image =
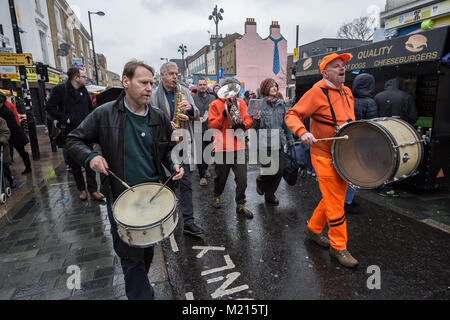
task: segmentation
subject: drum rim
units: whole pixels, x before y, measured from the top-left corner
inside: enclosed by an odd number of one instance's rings
[[[384,127],[380,125],[374,120],[380,120],[388,118],[375,118],[371,119],[365,119],[349,122],[340,128],[336,134],[337,138],[343,130],[349,126],[359,123],[363,123],[366,122],[374,126],[378,129],[387,134],[387,135],[392,145],[392,149],[396,151],[393,153],[394,161],[394,165],[390,173],[390,177],[398,170],[399,164],[399,152],[398,148],[395,148],[397,142],[394,136]],[[374,187],[358,186],[356,185],[345,177],[342,172],[336,165],[335,150],[335,144],[340,141],[334,140],[332,144],[331,151],[332,159],[334,168],[342,179],[353,187],[359,189],[374,189]],[[386,183],[383,181],[382,185]]]
[[[420,141],[421,138],[416,131],[412,125],[406,121],[396,117],[394,118],[389,118],[389,120],[394,120],[401,123],[405,124],[406,126],[412,133],[417,139],[420,142],[416,144],[419,145],[419,149],[420,149],[418,153],[420,158],[419,159],[416,166],[412,172],[417,172],[417,171],[421,165],[424,157],[424,148],[423,141]],[[398,181],[404,180],[405,179],[411,176],[412,174],[404,178],[399,178]],[[400,157],[400,152],[398,148],[397,149]],[[386,118],[376,118],[379,119],[388,119]],[[389,182],[393,182],[393,179],[392,181]]]
[[[126,242],[123,240],[121,235],[119,233],[119,238],[125,243],[131,247],[140,248],[148,248],[156,245],[162,241],[168,238],[174,233],[176,228],[178,224],[179,217],[177,213],[175,216],[174,226],[173,230],[169,233],[167,237],[157,241],[152,242],[148,244],[142,245],[137,245]],[[134,231],[142,231],[139,229],[133,228],[129,228]],[[148,228],[144,229],[147,230],[148,230]],[[164,223],[166,220],[162,222]],[[176,212],[176,211],[177,210],[173,211]]]
[[[177,199],[174,192],[169,188],[170,187],[165,186],[165,189],[169,190],[173,195],[175,200],[174,205],[170,211],[170,214],[169,214],[162,219],[155,222],[154,223],[142,226],[136,226],[128,225],[118,220],[115,215],[114,211],[117,201],[127,192],[133,192],[129,189],[124,190],[118,197],[117,197],[112,206],[112,209],[113,217],[116,223],[133,230],[145,230],[163,223],[176,213],[177,203]],[[131,189],[144,185],[157,185],[161,187],[163,185],[162,184],[154,182],[149,182],[147,183],[143,183],[136,185],[132,186]]]

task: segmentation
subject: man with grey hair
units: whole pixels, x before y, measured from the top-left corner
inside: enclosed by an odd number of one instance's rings
[[[161,110],[168,116],[171,121],[173,130],[177,129],[174,121],[175,101],[177,95],[181,89],[182,100],[178,107],[189,117],[186,128],[189,132],[191,140],[193,144],[193,120],[199,120],[199,112],[190,93],[189,89],[178,83],[178,66],[172,62],[166,62],[160,68],[161,81],[156,91],[152,94],[151,101],[152,106]],[[198,237],[203,234],[203,230],[194,223],[194,217],[192,197],[192,175],[190,163],[185,163],[183,166],[185,173],[183,177],[179,182],[179,193],[181,210],[183,214],[184,226],[184,233]],[[193,146],[191,150],[196,150]]]

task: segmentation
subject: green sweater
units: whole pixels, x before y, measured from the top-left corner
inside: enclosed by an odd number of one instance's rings
[[[134,114],[125,103],[126,116],[125,129],[125,178],[127,183],[132,186],[142,183],[151,182],[156,182],[159,178],[154,162],[153,145],[152,137],[148,127],[149,119],[149,113],[147,108],[146,114],[142,116]]]

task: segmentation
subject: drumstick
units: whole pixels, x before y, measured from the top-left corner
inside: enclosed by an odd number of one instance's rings
[[[126,182],[121,179],[111,171],[112,170],[107,169],[107,172],[110,174],[119,181],[120,181],[122,185],[128,189],[131,189],[132,192],[135,192]]]
[[[162,190],[167,184],[170,180],[171,179],[174,177],[177,172],[175,170],[174,174],[173,172],[166,181],[152,197],[149,201],[150,204],[151,202]],[[183,165],[183,162],[179,165],[180,169]]]
[[[348,135],[344,135],[346,136],[337,137],[325,138],[318,139],[315,141],[319,142],[323,141],[338,140],[347,140],[349,139]],[[294,145],[302,144],[302,142],[300,141],[296,142],[295,141]]]
[[[346,136],[336,137],[327,138],[317,139],[317,142],[324,141],[339,140],[347,140],[349,139],[348,135],[344,135]]]

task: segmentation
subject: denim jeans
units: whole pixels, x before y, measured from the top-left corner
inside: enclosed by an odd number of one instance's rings
[[[349,185],[348,184],[345,199],[345,203],[347,204],[351,204],[353,201],[354,196],[356,192],[356,190],[354,189]]]

